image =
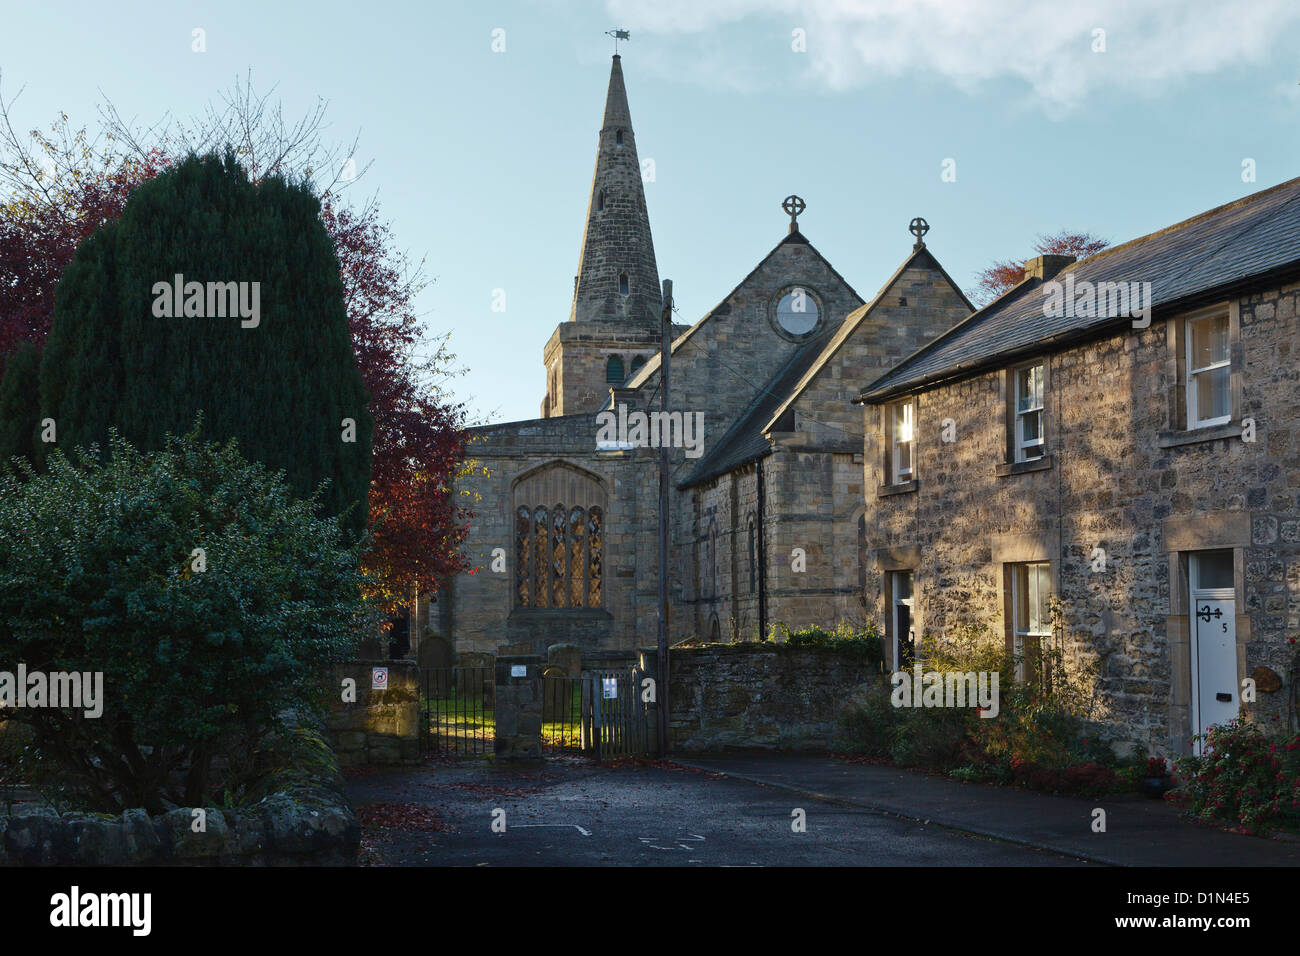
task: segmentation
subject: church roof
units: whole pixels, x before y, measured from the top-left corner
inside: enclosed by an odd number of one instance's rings
[[[767,429],[765,424],[827,347],[828,335],[824,334],[802,344],[790,357],[786,363],[760,390],[754,401],[701,459],[688,477],[679,485],[683,488],[706,481],[771,452],[771,445],[764,433]]]
[[[855,332],[872,314],[901,276],[910,268],[919,267],[938,271],[960,295],[960,289],[926,247],[922,245],[908,256],[881,287],[872,301],[849,313],[839,325],[833,326],[824,334],[803,344],[777,373],[763,386],[750,406],[701,459],[694,470],[680,485],[685,487],[707,481],[771,452],[772,448],[766,433],[777,430],[780,419],[796,404],[803,393]]]
[[[1052,278],[1061,283],[1072,274],[1076,290],[1081,282],[1151,282],[1151,307],[1166,310],[1188,308],[1264,280],[1300,270],[1300,182],[1297,178],[1203,213],[1165,229],[1115,247],[1070,266]],[[1132,323],[1131,316],[1046,316],[1042,278],[1029,278],[920,349],[864,388],[858,401],[876,403],[943,380],[964,377]]]

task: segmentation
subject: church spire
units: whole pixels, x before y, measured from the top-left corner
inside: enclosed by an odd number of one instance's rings
[[[658,327],[662,300],[642,181],[619,55],[613,57],[584,236],[570,319],[578,322],[613,320],[639,326]]]

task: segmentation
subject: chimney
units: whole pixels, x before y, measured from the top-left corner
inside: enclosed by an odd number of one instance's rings
[[[1046,281],[1051,279],[1069,265],[1075,263],[1076,257],[1069,255],[1057,255],[1045,254],[1026,260],[1024,266],[1024,279],[1036,278]]]

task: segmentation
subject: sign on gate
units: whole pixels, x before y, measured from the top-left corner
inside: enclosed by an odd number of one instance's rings
[[[602,679],[603,694],[602,695],[604,699],[618,699],[618,689],[617,678],[613,677],[606,677]]]

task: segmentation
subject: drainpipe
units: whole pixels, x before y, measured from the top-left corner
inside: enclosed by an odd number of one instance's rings
[[[756,512],[758,597],[759,641],[766,639],[767,629],[766,572],[767,564],[764,528],[765,494],[763,463],[763,456],[755,457],[757,499]]]

